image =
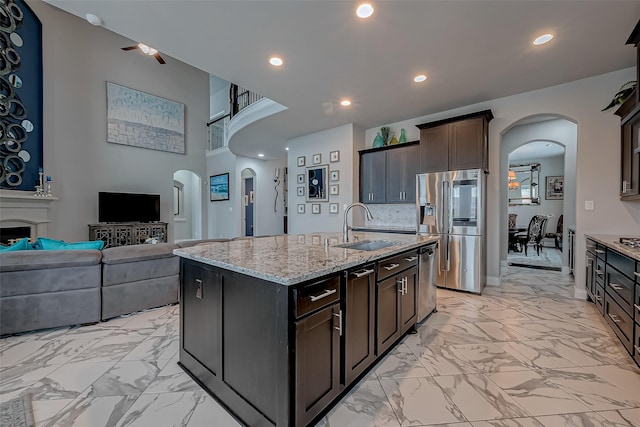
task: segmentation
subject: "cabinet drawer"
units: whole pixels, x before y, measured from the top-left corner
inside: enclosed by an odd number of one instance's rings
[[[594,279],[597,284],[604,287],[605,282],[605,278],[606,264],[604,260],[598,257],[599,258],[596,258],[594,275]]]
[[[380,281],[413,266],[417,266],[418,262],[418,258],[417,251],[409,251],[397,256],[380,261],[377,264],[378,269],[377,280]]]
[[[598,285],[594,285],[594,300],[596,307],[601,314],[604,314],[604,301],[605,295],[604,288]]]
[[[617,252],[611,250],[607,250],[607,263],[613,266],[620,272],[626,276],[631,280],[635,277],[634,273],[635,269],[635,261],[632,259]]]
[[[634,287],[634,283],[627,277],[614,268],[608,265],[606,272],[606,284],[605,289],[631,317],[633,315]]]
[[[632,347],[633,342],[634,324],[632,318],[618,305],[616,301],[611,298],[609,294],[605,294],[605,310],[604,317],[630,354],[632,353],[633,345]]]
[[[594,251],[596,256],[601,259],[605,261],[607,260],[607,250],[606,246],[603,245],[597,242]]]
[[[636,284],[635,287],[635,294],[634,305],[633,309],[635,320],[636,323],[640,324],[640,284]]]
[[[591,253],[595,256],[595,249],[596,251],[597,244],[596,242],[590,239],[586,239],[586,250]]]
[[[340,276],[335,276],[329,279],[303,286],[294,290],[294,296],[296,308],[295,311],[295,317],[298,318],[336,301],[340,300]]]

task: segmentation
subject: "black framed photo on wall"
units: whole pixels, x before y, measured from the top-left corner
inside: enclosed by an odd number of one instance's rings
[[[210,199],[213,203],[213,201],[218,201],[229,200],[229,173],[217,174],[219,175],[210,176]]]
[[[545,200],[563,200],[564,190],[564,176],[546,176],[546,183]]]

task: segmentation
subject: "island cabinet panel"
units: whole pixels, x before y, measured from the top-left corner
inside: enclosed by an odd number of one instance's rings
[[[349,384],[353,381],[372,364],[375,359],[375,269],[373,264],[359,269],[346,272],[344,323],[345,373],[345,384]]]
[[[378,315],[377,326],[377,354],[379,355],[385,352],[396,340],[401,335],[400,316],[400,288],[395,275],[378,283],[377,288],[377,311]]]
[[[183,317],[182,326],[183,348],[210,371],[213,375],[217,376],[221,375],[222,358],[222,276],[200,266],[192,266],[184,271],[183,280],[183,289],[181,300]]]
[[[404,289],[401,300],[401,333],[408,331],[411,327],[415,325],[417,318],[417,298],[418,274],[416,266],[402,273],[401,278],[404,282]]]

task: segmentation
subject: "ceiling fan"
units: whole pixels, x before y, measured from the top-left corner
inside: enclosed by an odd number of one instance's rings
[[[127,51],[133,50],[137,49],[144,54],[149,56],[153,56],[160,64],[166,64],[165,60],[161,57],[157,49],[151,47],[142,43],[138,43],[137,45],[126,47],[121,48],[122,50]]]

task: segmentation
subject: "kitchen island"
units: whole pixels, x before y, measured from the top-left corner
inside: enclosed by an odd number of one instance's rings
[[[352,244],[359,245],[360,249],[342,247],[342,235],[338,233],[300,235],[285,235],[207,244],[174,250],[181,259],[181,287],[180,365],[244,424],[251,426],[306,426],[324,413],[360,379],[402,336],[415,327],[417,317],[416,296],[418,285],[418,249],[436,242],[436,237],[378,233],[352,233]]]

